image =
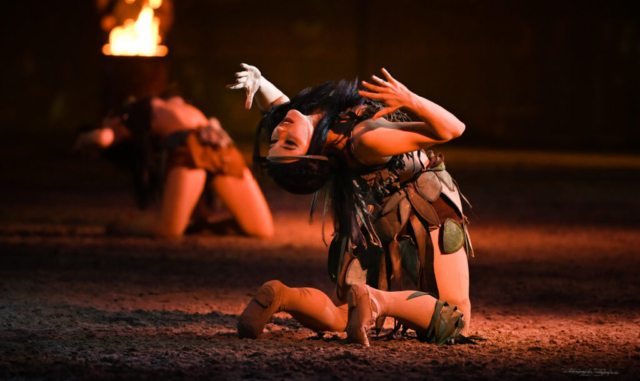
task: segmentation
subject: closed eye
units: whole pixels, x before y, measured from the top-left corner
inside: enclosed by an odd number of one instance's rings
[[[285,140],[285,144],[293,146],[296,148],[300,147],[298,145],[298,144],[291,140]]]
[[[269,146],[270,147],[271,147],[277,143],[279,141],[276,139],[272,139],[271,141],[270,139]]]

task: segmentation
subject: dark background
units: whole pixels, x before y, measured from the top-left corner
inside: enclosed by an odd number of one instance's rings
[[[449,109],[468,126],[465,135],[453,144],[547,150],[639,152],[640,138],[638,107],[640,96],[640,21],[627,1],[403,1],[296,1],[180,0],[175,2],[174,23],[166,38],[170,76],[185,97],[209,116],[217,116],[236,140],[250,140],[260,115],[256,110],[244,111],[244,93],[225,90],[242,61],[258,66],[264,75],[289,95],[328,79],[368,77],[384,66],[413,91]],[[100,17],[93,1],[40,1],[26,0],[3,5],[3,20],[0,26],[2,97],[0,104],[0,136],[7,144],[26,143],[45,149],[66,149],[71,146],[77,126],[82,123],[98,124],[103,112],[101,75],[106,61],[100,50],[108,35],[100,29]]]
[[[410,338],[373,341],[370,349],[347,345],[345,335],[318,336],[283,313],[272,320],[262,340],[238,340],[236,320],[262,283],[275,278],[292,287],[314,287],[329,293],[334,288],[326,273],[326,252],[317,209],[313,225],[308,226],[310,196],[287,195],[264,176],[256,175],[274,216],[275,236],[270,241],[204,231],[173,241],[141,237],[119,237],[106,234],[105,225],[136,212],[129,175],[102,161],[71,153],[79,124],[100,124],[110,83],[104,79],[114,60],[100,53],[107,40],[94,0],[42,1],[3,2],[0,39],[0,379],[120,380],[125,379],[238,379],[393,380],[512,379],[523,380],[577,380],[574,371],[609,370],[613,379],[637,380],[640,369],[640,254],[640,166],[639,91],[640,20],[629,3],[606,1],[471,1],[467,0],[395,1],[252,1],[174,0],[174,21],[165,41],[170,78],[186,98],[210,116],[217,116],[245,153],[261,114],[244,109],[244,92],[226,90],[241,62],[252,64],[289,95],[328,79],[368,77],[383,66],[415,92],[449,109],[468,126],[462,137],[441,147],[450,172],[474,207],[467,211],[476,256],[470,260],[470,290],[473,307],[472,331],[489,340],[477,346],[429,346]]]

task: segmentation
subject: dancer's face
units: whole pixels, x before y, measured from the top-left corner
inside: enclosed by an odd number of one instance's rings
[[[305,155],[308,150],[315,127],[323,114],[314,114],[307,116],[296,110],[290,110],[284,119],[274,130],[270,138],[269,151],[269,156],[280,156]]]

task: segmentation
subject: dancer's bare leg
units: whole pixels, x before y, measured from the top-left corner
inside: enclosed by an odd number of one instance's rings
[[[108,229],[111,233],[131,235],[151,235],[170,238],[182,236],[187,226],[194,208],[202,192],[206,178],[206,172],[201,169],[191,169],[184,167],[174,167],[169,170],[165,179],[161,208],[159,212],[149,212],[135,218],[119,220],[111,224]]]
[[[349,310],[347,332],[349,341],[369,346],[366,330],[373,325],[378,317],[383,316],[395,318],[405,326],[416,331],[419,336],[430,342],[440,344],[449,339],[454,338],[461,333],[465,323],[461,313],[443,305],[442,301],[438,302],[435,298],[425,293],[410,291],[385,292],[374,289],[364,284],[358,284],[351,287],[348,294],[348,300]],[[434,313],[437,313],[434,320]],[[440,307],[436,304],[440,302]]]
[[[447,302],[452,306],[456,306],[464,315],[466,324],[462,335],[466,335],[469,329],[471,318],[471,304],[469,296],[469,273],[467,255],[464,247],[460,248],[457,252],[450,254],[442,254],[438,244],[439,240],[439,229],[430,232],[434,248],[434,270],[439,293],[439,299]]]
[[[385,292],[374,289],[363,284],[352,286],[348,293],[349,302],[348,331],[350,342],[357,342],[369,346],[366,331],[374,322],[376,318],[381,316],[392,317],[396,319],[406,326],[419,332],[426,332],[432,318],[437,300],[429,295],[422,295],[418,297],[410,298],[416,291],[407,291]]]
[[[178,166],[170,169],[167,174],[164,185],[160,218],[155,229],[155,234],[162,237],[178,237],[183,234],[189,222],[190,218],[195,206],[198,201],[203,190],[206,179],[206,172],[202,169],[190,169],[186,167]]]
[[[331,298],[319,290],[311,288],[290,288],[278,281],[269,281],[262,286],[255,297],[244,310],[239,319],[238,330],[240,337],[256,338],[260,336],[264,327],[274,313],[279,312],[286,312],[290,314],[304,326],[316,331],[344,331],[347,325],[347,306],[344,302],[340,305],[335,305]]]
[[[248,168],[245,167],[242,178],[220,175],[214,177],[212,181],[212,185],[216,193],[220,198],[239,224],[246,234],[266,238],[273,236],[274,227],[271,214],[265,199],[257,183]]]

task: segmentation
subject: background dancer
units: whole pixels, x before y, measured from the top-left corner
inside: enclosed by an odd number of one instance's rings
[[[204,204],[211,191],[220,199],[233,216],[240,230],[248,235],[267,238],[273,235],[273,224],[269,208],[259,187],[231,139],[216,118],[207,119],[202,112],[176,95],[166,100],[156,97],[149,98],[126,105],[115,115],[106,118],[103,127],[83,133],[76,142],[76,147],[82,149],[100,149],[109,148],[106,155],[133,171],[138,205],[144,208],[157,185],[162,181],[162,198],[160,215],[149,214],[136,219],[120,220],[110,226],[110,230],[117,233],[177,237],[183,234],[190,221],[209,216],[193,212],[199,200]]]

